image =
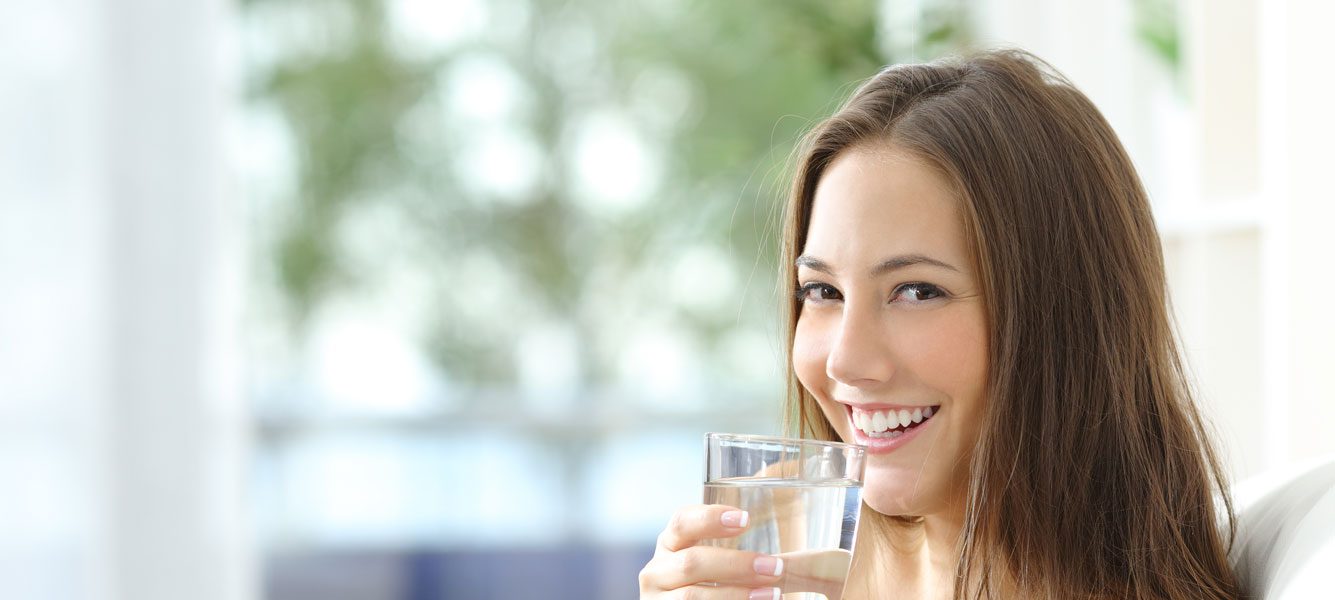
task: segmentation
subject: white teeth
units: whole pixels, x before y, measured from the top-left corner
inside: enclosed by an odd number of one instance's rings
[[[933,407],[917,407],[912,409],[867,411],[856,408],[851,416],[852,424],[870,437],[877,438],[892,438],[900,435],[911,426],[921,423],[932,416],[936,412]]]
[[[869,435],[875,437],[892,437],[900,432],[890,431],[902,428],[907,428],[911,425],[920,423],[929,418],[935,413],[933,407],[918,407],[911,410],[907,409],[896,410],[870,411],[856,410],[852,416],[853,425]]]

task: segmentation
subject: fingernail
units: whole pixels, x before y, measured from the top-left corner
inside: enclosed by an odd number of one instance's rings
[[[780,589],[776,587],[772,588],[765,588],[755,589],[751,591],[748,597],[748,600],[780,600]]]
[[[724,526],[731,527],[746,527],[749,516],[747,511],[733,510],[722,513],[721,521]]]
[[[783,560],[777,557],[769,556],[762,556],[756,558],[753,563],[754,570],[759,574],[771,576],[780,576],[783,570]]]

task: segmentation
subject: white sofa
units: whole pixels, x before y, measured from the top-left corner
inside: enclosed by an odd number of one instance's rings
[[[1238,532],[1231,558],[1248,598],[1260,600],[1306,600],[1335,599],[1335,456],[1316,461],[1310,461],[1286,470],[1249,479],[1236,486],[1234,493]]]

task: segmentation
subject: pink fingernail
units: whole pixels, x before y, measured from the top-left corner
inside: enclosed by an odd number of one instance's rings
[[[780,576],[784,567],[782,559],[771,556],[761,556],[754,559],[753,566],[755,572],[762,575],[773,576]]]
[[[780,600],[780,589],[776,587],[772,588],[753,589],[748,596],[748,600]]]
[[[721,521],[724,526],[731,527],[746,527],[749,517],[747,511],[733,510],[722,513]]]

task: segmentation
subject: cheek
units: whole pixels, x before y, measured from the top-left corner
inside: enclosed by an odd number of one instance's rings
[[[986,384],[988,355],[985,324],[979,310],[942,313],[939,318],[923,323],[916,327],[902,329],[900,356],[912,363],[912,369],[919,378],[953,397],[958,402],[978,401]]]
[[[842,441],[852,443],[851,432],[847,430],[847,420],[844,407],[830,399],[832,383],[826,372],[827,361],[831,347],[831,337],[818,316],[808,316],[799,320],[795,330],[792,354],[793,368],[801,385],[816,398],[820,411],[835,429]]]
[[[804,316],[799,318],[795,331],[792,352],[793,367],[801,384],[809,391],[821,396],[819,392],[825,388],[827,379],[826,372],[826,364],[829,352],[828,345],[816,319]]]
[[[986,396],[989,356],[985,319],[980,310],[958,310],[934,324],[917,342],[917,352],[906,354],[913,357],[915,371],[921,384],[939,394],[949,403],[948,426],[940,429],[937,437],[940,447],[936,484],[944,490],[958,490],[967,485],[967,471],[958,466],[968,464],[980,434],[987,403]]]

